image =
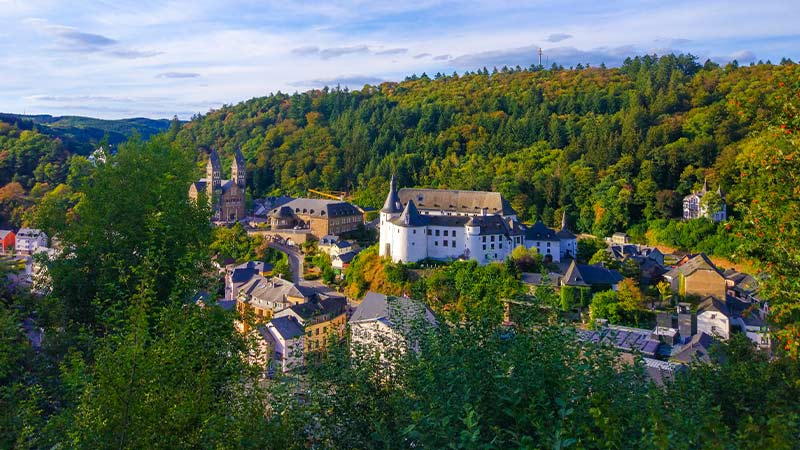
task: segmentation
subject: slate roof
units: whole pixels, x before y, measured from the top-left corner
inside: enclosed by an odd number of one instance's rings
[[[322,294],[315,294],[310,301],[304,303],[291,306],[290,309],[305,321],[307,321],[316,317],[326,315],[330,317],[338,315],[344,312],[347,302],[344,297],[334,296],[326,296]]]
[[[216,149],[212,149],[209,156],[209,160],[211,163],[215,168],[219,168],[221,165],[219,155]]]
[[[574,239],[577,237],[573,233],[569,231],[567,223],[566,209],[562,214],[562,226],[560,230],[555,234],[559,239],[564,240]]]
[[[472,216],[467,223],[467,225],[480,227],[480,235],[491,235],[495,234],[516,235],[522,234],[522,230],[517,222],[510,223],[500,215],[488,215],[484,216]]]
[[[0,230],[0,239],[3,239],[8,235],[14,231],[10,230]]]
[[[709,352],[712,346],[718,342],[713,337],[703,332],[694,335],[691,340],[670,356],[671,360],[687,364],[694,362],[701,362],[706,363],[711,361]]]
[[[206,190],[206,183],[207,185],[205,178],[203,178],[198,181],[194,182],[193,184],[197,192],[202,192]]]
[[[428,215],[423,215],[427,221],[429,226],[456,227],[462,227],[469,222],[471,218],[467,216]]]
[[[341,263],[347,264],[349,263],[357,256],[358,252],[354,251],[350,251],[345,253],[337,255],[335,258],[343,262]]]
[[[712,296],[709,296],[704,299],[698,304],[697,313],[698,315],[704,312],[709,311],[718,312],[730,318],[731,313],[725,302],[719,300]]]
[[[382,209],[381,208],[381,212],[392,214],[395,214],[401,212],[403,208],[396,188],[395,179],[393,175],[390,182],[390,189]]]
[[[413,201],[409,201],[406,205],[401,215],[396,219],[391,221],[396,225],[406,227],[418,227],[427,225],[429,221],[427,217],[422,216],[417,209]]]
[[[515,215],[517,214],[508,201],[503,198],[501,194],[496,192],[455,190],[404,188],[398,192],[400,200],[404,205],[412,199],[421,209],[461,213],[478,214],[485,208],[488,214]]]
[[[280,207],[280,214],[284,214],[284,208],[287,208],[295,214],[299,214],[308,215],[314,217],[337,217],[357,215],[361,215],[361,212],[354,206],[347,202],[332,200],[301,198],[297,198]],[[278,208],[274,208],[270,215],[278,214]]]
[[[541,220],[539,220],[531,226],[526,228],[524,231],[525,240],[530,241],[560,241],[555,231],[546,226]]]
[[[673,279],[676,278],[679,274],[683,274],[684,276],[688,276],[698,270],[712,270],[722,274],[719,270],[703,252],[690,259],[685,263],[672,269],[663,276]]]
[[[376,321],[380,321],[392,328],[402,327],[405,332],[415,321],[423,320],[432,325],[436,325],[435,315],[423,302],[405,297],[388,296],[370,291],[366,295],[351,317],[349,322],[354,323]]]
[[[19,238],[37,238],[45,234],[42,231],[38,229],[24,228],[20,228],[16,235],[18,239]]]
[[[579,339],[595,344],[605,344],[610,345],[626,352],[637,351],[647,356],[655,356],[658,350],[660,343],[656,340],[651,339],[651,331],[647,330],[624,327],[614,326],[594,331],[588,330],[579,330],[578,335]]]
[[[304,328],[299,323],[293,316],[283,316],[274,318],[269,322],[277,333],[286,341],[304,335]]]
[[[261,276],[256,276],[244,285],[241,290],[245,295],[249,296],[249,303],[253,304],[257,306],[264,303],[281,304],[286,303],[286,296],[307,298],[308,296],[301,291],[297,286],[289,281],[278,278],[267,279]]]
[[[570,286],[584,286],[607,285],[613,285],[618,283],[624,279],[619,272],[599,266],[578,264],[573,260],[564,275],[563,279],[563,283]]]

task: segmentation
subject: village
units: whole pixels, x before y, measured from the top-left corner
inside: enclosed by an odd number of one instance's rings
[[[362,208],[330,195],[326,199],[274,197],[253,201],[253,208],[245,214],[243,188],[246,177],[240,151],[236,153],[231,175],[233,181],[221,180],[219,158],[213,150],[207,164],[207,177],[192,185],[189,196],[196,200],[204,190],[213,203],[215,221],[220,227],[239,222],[250,236],[258,236],[289,257],[292,279],[272,274],[272,265],[262,260],[218,265],[224,286],[222,299],[202,292],[195,300],[201,304],[210,302],[241,313],[235,325],[241,333],[255,333],[266,356],[265,374],[301,372],[308,358],[325,350],[327,344],[350,336],[354,343],[381,348],[407,345],[407,320],[417,320],[434,328],[437,322],[432,311],[419,299],[368,291],[363,298],[349,298],[335,289],[359,251],[377,243],[379,256],[398,264],[445,264],[460,260],[476,260],[480,265],[506,261],[518,247],[542,256],[543,273],[522,272],[520,276],[532,299],[543,286],[553,290],[562,302],[562,315],[578,329],[577,337],[589,343],[611,345],[629,357],[642,356],[649,375],[659,382],[692,364],[710,362],[714,344],[729,339],[733,333],[743,333],[762,351],[769,352],[772,344],[767,323],[768,302],[759,297],[759,277],[729,268],[719,268],[705,253],[663,252],[657,247],[634,243],[621,231],[603,239],[603,246],[587,261],[578,261],[580,241],[595,238],[571,233],[565,212],[560,229],[548,228],[541,220],[531,224],[521,223],[508,201],[496,192],[398,188],[393,178],[383,207],[378,212]],[[650,299],[648,318],[640,327],[624,326],[614,308],[600,309],[600,299],[632,286],[635,291],[657,293],[657,299]],[[718,222],[727,219],[724,202],[711,211],[701,199],[709,190],[705,182],[702,189],[684,198],[684,221],[705,217]],[[503,324],[512,329],[516,310],[526,305],[508,300]],[[330,268],[312,267],[320,255],[325,255]],[[331,270],[334,276],[321,281],[322,269]]]
[[[360,251],[377,244],[379,257],[400,264],[446,264],[461,260],[475,260],[481,265],[507,261],[517,249],[539,256],[543,269],[540,273],[522,272],[519,277],[533,300],[541,289],[549,289],[561,300],[561,317],[576,326],[577,338],[592,344],[609,345],[621,351],[625,358],[642,357],[648,375],[658,383],[693,364],[710,362],[714,344],[729,339],[733,333],[744,333],[759,349],[770,353],[772,344],[767,323],[768,302],[760,297],[758,276],[716,266],[707,255],[682,252],[664,253],[658,247],[632,243],[626,233],[617,232],[603,240],[572,234],[564,212],[560,229],[549,228],[540,220],[532,224],[521,223],[508,201],[496,192],[398,188],[393,177],[381,211],[362,208],[317,190],[314,194],[331,198],[270,197],[254,201],[248,212],[244,200],[246,177],[242,155],[237,151],[231,169],[231,180],[222,180],[219,156],[212,150],[207,164],[206,177],[191,185],[188,196],[194,201],[209,198],[214,225],[224,227],[239,223],[247,232],[288,257],[291,278],[273,272],[273,264],[265,261],[215,261],[221,286],[218,292],[200,292],[190,301],[204,307],[214,305],[240,313],[234,325],[239,332],[257,337],[267,377],[302,372],[308,360],[326,350],[327,345],[350,336],[353,345],[384,352],[388,346],[404,351],[410,342],[408,321],[419,322],[424,327],[438,326],[433,311],[419,299],[368,291],[362,298],[347,298],[338,284]],[[19,269],[11,272],[8,285],[40,295],[48,293],[47,260],[59,254],[60,245],[40,230],[23,228],[16,230],[0,230],[0,249],[7,265]],[[648,306],[649,327],[633,327],[622,324],[616,305],[601,307],[602,300],[626,289],[659,294]],[[708,188],[704,187],[684,199],[684,220],[708,217],[715,221],[726,220],[725,204],[716,211],[705,209],[701,200]],[[516,312],[529,306],[525,302],[505,300],[504,326],[514,328]],[[577,260],[583,238],[603,243],[589,262]],[[28,335],[41,340],[41,333],[30,329]]]

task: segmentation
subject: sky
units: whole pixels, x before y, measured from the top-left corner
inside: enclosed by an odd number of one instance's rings
[[[617,66],[628,56],[685,52],[721,63],[736,59],[741,65],[760,60],[777,62],[784,56],[800,61],[800,5],[797,0],[726,1],[576,0],[545,1],[481,0],[304,0],[220,0],[110,1],[0,0],[0,111],[31,114],[79,115],[103,118],[147,117],[188,119],[195,114],[279,91],[289,93],[336,85],[353,89],[386,81],[399,81],[409,75],[473,71],[482,67],[529,66],[538,62],[537,49],[543,48],[543,63],[568,67],[578,63]]]

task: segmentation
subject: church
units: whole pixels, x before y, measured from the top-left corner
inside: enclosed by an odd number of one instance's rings
[[[527,248],[536,248],[547,262],[558,262],[562,259],[575,257],[576,237],[566,229],[565,215],[560,232],[550,229],[540,221],[529,227],[518,221],[516,212],[502,195],[496,192],[423,189],[397,189],[393,176],[388,194],[379,218],[379,254],[397,262],[417,262],[428,258],[438,260],[473,259],[481,264],[505,260],[517,246],[523,245]]]
[[[221,165],[219,156],[216,150],[212,148],[206,167],[206,177],[192,183],[189,189],[189,198],[194,201],[198,200],[201,192],[205,194],[211,203],[212,213],[212,222],[235,222],[245,218],[246,163],[241,151],[237,148],[231,168],[231,180],[221,180]]]

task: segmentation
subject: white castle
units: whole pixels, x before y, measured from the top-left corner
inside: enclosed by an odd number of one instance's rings
[[[566,214],[562,220],[562,229],[558,231],[548,228],[540,221],[529,227],[517,221],[516,210],[497,192],[421,189],[401,189],[398,193],[393,176],[389,193],[380,214],[380,229],[379,254],[397,262],[416,262],[427,258],[439,260],[474,259],[481,264],[505,260],[516,246],[523,245],[527,248],[536,248],[546,261],[558,262],[563,258],[573,258],[577,247],[576,238],[566,227]]]

